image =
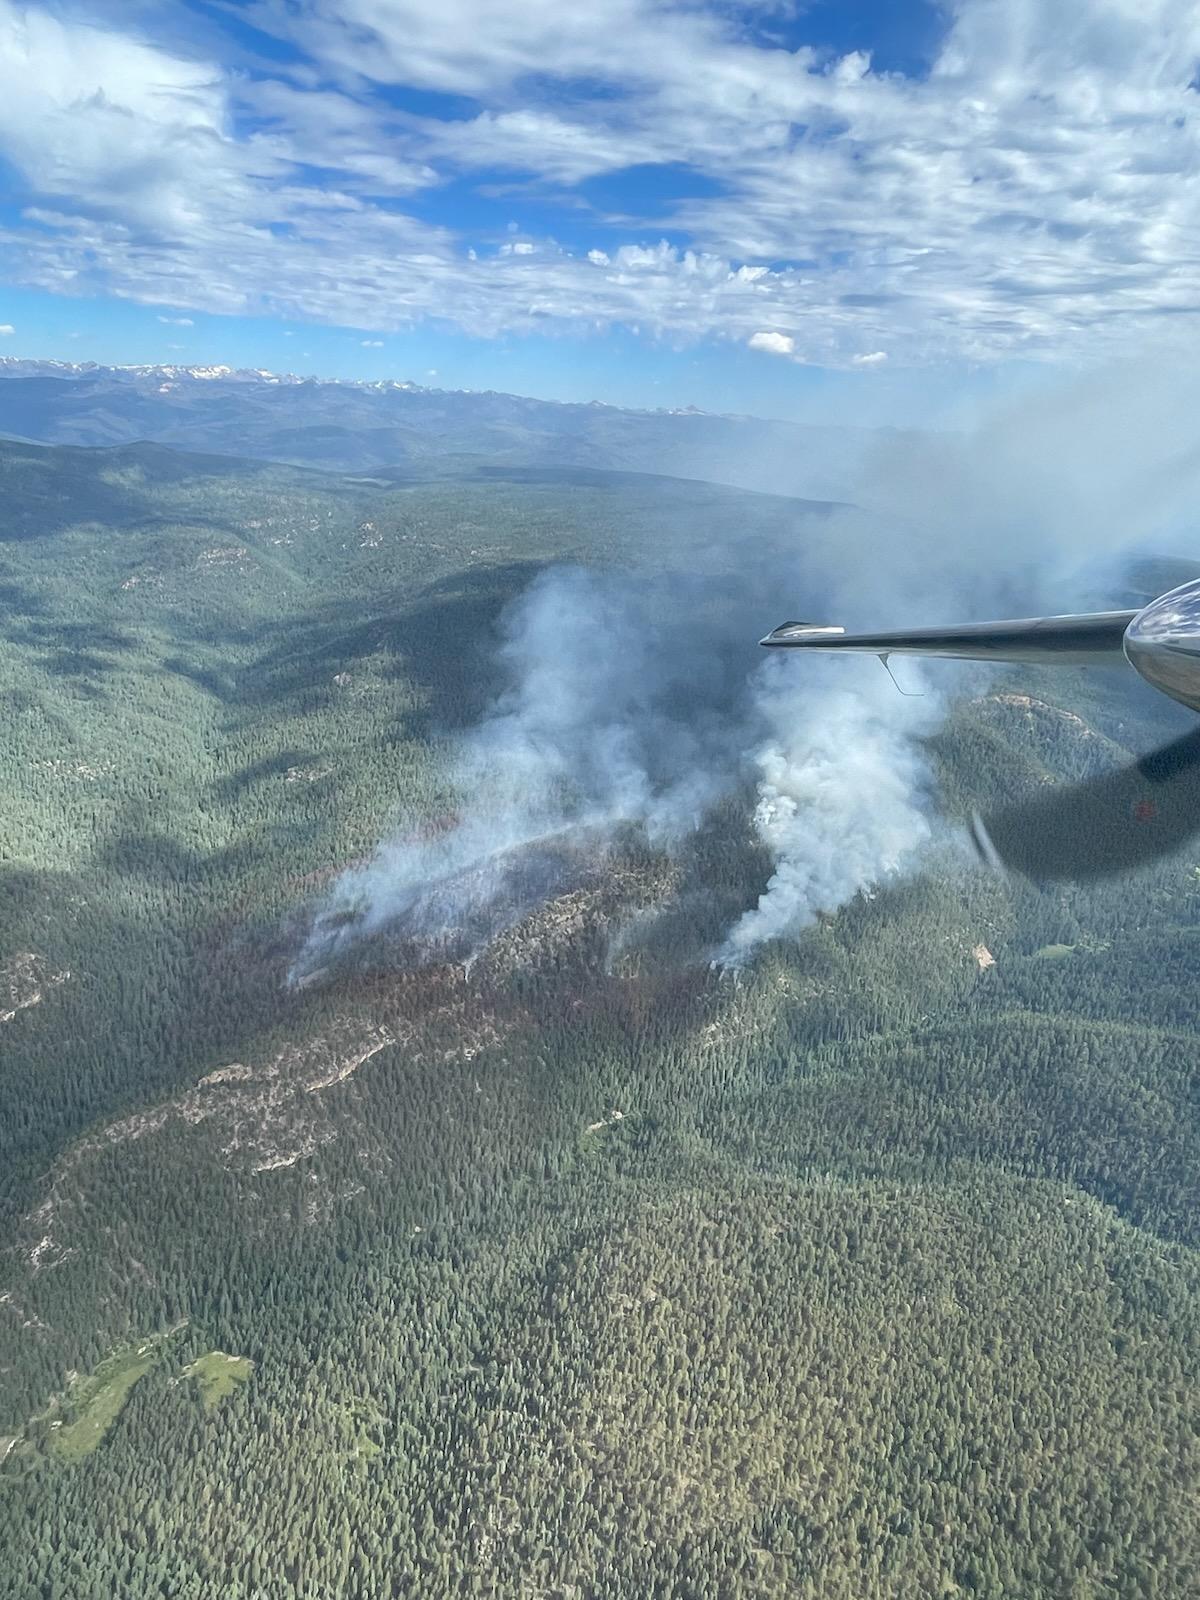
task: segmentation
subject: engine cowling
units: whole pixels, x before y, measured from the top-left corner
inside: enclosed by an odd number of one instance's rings
[[[1130,622],[1123,637],[1123,649],[1128,660],[1143,678],[1162,693],[1195,711],[1200,711],[1200,580],[1194,580],[1167,593],[1148,604]]]

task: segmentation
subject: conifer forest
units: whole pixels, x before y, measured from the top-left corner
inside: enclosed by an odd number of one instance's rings
[[[808,597],[748,579],[753,552],[824,552],[812,594],[828,578],[830,505],[633,472],[492,468],[467,458],[357,476],[133,444],[105,449],[9,443],[0,446],[0,1587],[1,1600],[646,1600],[1183,1599],[1200,1594],[1200,846],[1123,880],[1039,886],[977,868],[958,837],[973,808],[1110,765],[1188,723],[1129,673],[948,668],[928,714],[865,663],[882,718],[904,719],[925,835],[902,867],[825,899],[734,961],[719,954],[776,872],[745,768],[692,804],[685,779],[737,744],[741,703],[726,692],[763,667],[756,640]],[[432,885],[395,878],[500,816],[514,770],[500,736],[528,713],[532,630],[513,631],[535,595],[551,598],[546,626],[603,700],[605,654],[670,641],[672,673],[659,699],[710,697],[678,753],[653,739],[650,800],[609,805],[602,828],[575,798],[576,761],[553,777],[566,832],[517,837]],[[1186,577],[1169,552],[1120,578],[1119,605]],[[607,606],[593,637],[559,597],[583,594]],[[789,693],[809,664],[770,662]],[[672,820],[658,821],[668,754]]]

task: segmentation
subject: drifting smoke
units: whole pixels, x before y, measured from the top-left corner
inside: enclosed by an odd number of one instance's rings
[[[721,965],[741,965],[764,940],[785,936],[905,866],[929,834],[930,793],[920,739],[936,725],[942,703],[925,674],[923,698],[900,695],[874,660],[764,654],[755,640],[787,615],[861,626],[904,626],[1087,604],[1081,571],[1153,542],[1182,554],[1196,543],[1185,518],[1200,491],[1200,455],[1190,435],[1196,386],[1155,366],[1024,405],[970,433],[887,439],[861,469],[859,509],[798,510],[790,537],[749,539],[732,529],[725,549],[656,549],[657,569],[616,574],[564,568],[543,574],[508,612],[497,667],[505,687],[480,725],[461,742],[456,779],[464,805],[450,827],[436,836],[400,836],[382,845],[368,864],[342,875],[318,916],[291,976],[297,981],[361,938],[388,928],[412,943],[411,960],[467,958],[538,904],[581,882],[622,841],[639,837],[661,852],[679,852],[721,800],[742,795],[775,868],[761,897],[727,931],[715,957]],[[921,684],[912,663],[902,663],[909,690]]]
[[[926,835],[924,774],[910,736],[932,722],[931,701],[902,698],[875,662],[798,663],[760,653],[756,639],[791,590],[829,528],[828,514],[801,516],[794,540],[754,549],[754,564],[703,575],[610,574],[555,568],[535,581],[507,614],[498,665],[510,685],[460,746],[455,777],[464,808],[441,833],[400,835],[381,845],[369,863],[342,874],[317,918],[291,976],[301,979],[362,939],[386,931],[406,962],[467,959],[543,901],[586,880],[621,841],[639,839],[655,850],[677,855],[722,799],[741,795],[778,867],[758,906],[740,921],[715,957],[723,965],[740,964],[763,939],[795,930],[895,868]]]
[[[759,791],[753,823],[777,866],[756,907],[746,912],[730,931],[716,959],[723,966],[741,965],[763,941],[791,934],[810,923],[819,911],[841,906],[857,892],[900,870],[931,833],[927,813],[929,775],[914,738],[937,724],[940,702],[930,695],[911,695],[897,705],[898,694],[873,661],[827,661],[800,683],[786,660],[774,655],[761,669],[758,686],[759,704],[771,733],[754,755]],[[836,687],[829,682],[830,668],[850,667]]]
[[[691,836],[737,776],[749,702],[746,673],[753,663],[753,611],[708,580],[608,574],[566,568],[549,571],[533,583],[508,614],[497,667],[510,684],[480,725],[461,742],[455,778],[464,806],[448,830],[433,837],[401,836],[382,845],[368,864],[341,876],[292,971],[295,981],[363,937],[390,928],[412,943],[409,959],[467,958],[540,902],[582,881],[620,837],[634,829],[652,848],[672,852]]]

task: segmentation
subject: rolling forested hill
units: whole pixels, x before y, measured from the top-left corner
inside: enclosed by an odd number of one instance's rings
[[[521,906],[469,960],[436,948],[417,958],[394,926],[300,984],[287,977],[332,879],[393,831],[436,838],[462,805],[451,762],[458,739],[503,692],[505,609],[548,567],[570,562],[734,606],[755,551],[806,552],[830,507],[637,474],[483,468],[349,477],[132,444],[108,450],[2,444],[0,471],[0,1595],[68,1600],[329,1596],[1021,1597],[1188,1596],[1200,1592],[1200,847],[1129,882],[1042,890],[969,870],[945,833],[920,866],[830,910],[733,973],[711,965],[712,939],[760,893],[771,869],[732,790],[672,856],[634,829]],[[1093,770],[1175,726],[1173,709],[1122,675],[970,677],[924,748],[948,823],[1000,795]],[[761,632],[791,605],[774,591]]]

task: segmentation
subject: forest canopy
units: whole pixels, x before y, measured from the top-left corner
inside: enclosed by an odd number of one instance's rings
[[[1131,678],[1028,672],[954,677],[948,711],[910,734],[929,787],[930,840],[915,862],[756,947],[736,972],[711,961],[724,933],[762,895],[772,871],[745,787],[731,781],[680,844],[638,825],[536,861],[543,879],[469,948],[416,948],[411,922],[387,919],[295,982],[297,956],[340,875],[389,839],[442,839],[462,812],[461,744],[509,691],[513,608],[551,568],[698,584],[701,605],[757,603],[738,571],[752,546],[804,551],[831,507],[638,474],[457,469],[356,478],[132,445],[106,451],[0,443],[0,795],[0,1596],[22,1597],[634,1596],[639,1597],[1188,1596],[1200,1591],[1200,848],[1121,883],[1041,888],[972,871],[952,845],[955,820],[1003,795],[1095,771],[1177,726],[1175,711]]]

